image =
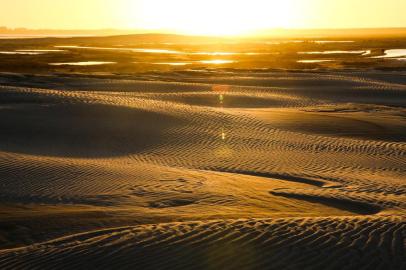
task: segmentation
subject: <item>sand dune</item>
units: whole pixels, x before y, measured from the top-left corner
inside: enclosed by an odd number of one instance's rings
[[[173,223],[120,228],[75,235],[40,244],[31,247],[2,252],[0,261],[4,269],[22,269],[27,268],[50,269],[112,269],[132,269],[136,268],[149,269],[234,269],[239,268],[256,269],[260,268],[275,269],[401,269],[405,266],[403,234],[406,227],[405,221],[398,217],[387,218],[383,217],[379,218],[341,217],[343,218],[303,218],[281,219],[248,219],[244,220]]]
[[[201,71],[153,75],[145,74],[137,77],[113,76],[37,76],[6,74],[0,75],[0,198],[1,206],[0,237],[0,269],[335,269],[406,269],[406,134],[406,76],[381,72],[357,73],[295,73],[228,71],[213,73]]]

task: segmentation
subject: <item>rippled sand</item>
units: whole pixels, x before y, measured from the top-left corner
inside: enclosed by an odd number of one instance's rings
[[[0,129],[0,199],[2,203],[0,227],[0,269],[386,269],[406,269],[406,73],[366,72],[224,72],[196,71],[182,73],[148,74],[131,77],[30,76],[7,74],[0,75]]]

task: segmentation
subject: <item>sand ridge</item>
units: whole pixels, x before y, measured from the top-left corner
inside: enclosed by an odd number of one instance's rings
[[[313,218],[229,220],[162,224],[112,229],[75,235],[21,249],[0,252],[0,262],[4,269],[24,269],[29,268],[52,269],[75,269],[79,268],[104,269],[118,268],[123,269],[131,269],[138,267],[145,269],[171,269],[175,268],[212,269],[260,268],[275,269],[287,268],[294,269],[303,269],[312,264],[311,269],[341,269],[345,268],[356,269],[402,269],[404,265],[404,241],[405,220],[399,217],[381,218],[342,217],[342,218]]]
[[[405,175],[406,85],[404,81],[395,81],[390,74],[376,72],[333,75],[322,73],[246,73],[242,72],[208,75],[204,73],[162,75],[159,81],[144,75],[137,78],[62,77],[27,77],[23,86],[14,81],[15,75],[1,75],[0,118],[0,200],[3,205],[1,227],[14,229],[1,231],[0,268],[5,269],[155,269],[193,268],[198,269],[328,269],[402,269],[406,266],[405,245],[406,190]]]

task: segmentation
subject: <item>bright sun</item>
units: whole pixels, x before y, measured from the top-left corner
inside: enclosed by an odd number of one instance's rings
[[[145,0],[138,3],[136,7],[126,9],[124,17],[128,20],[128,26],[135,26],[133,22],[137,20],[137,27],[153,30],[162,30],[171,31],[188,34],[203,35],[235,35],[246,34],[258,30],[266,28],[285,27],[289,27],[293,16],[292,1],[272,0],[171,0]],[[129,6],[135,2],[128,0]]]

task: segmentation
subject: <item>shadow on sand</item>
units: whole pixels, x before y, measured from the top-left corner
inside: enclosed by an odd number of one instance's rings
[[[117,156],[136,153],[152,147],[162,141],[165,130],[170,127],[174,127],[181,122],[173,117],[153,112],[116,106],[95,104],[59,104],[9,103],[5,105],[3,101],[0,107],[1,114],[0,123],[0,150],[2,151],[46,156],[95,157]]]

